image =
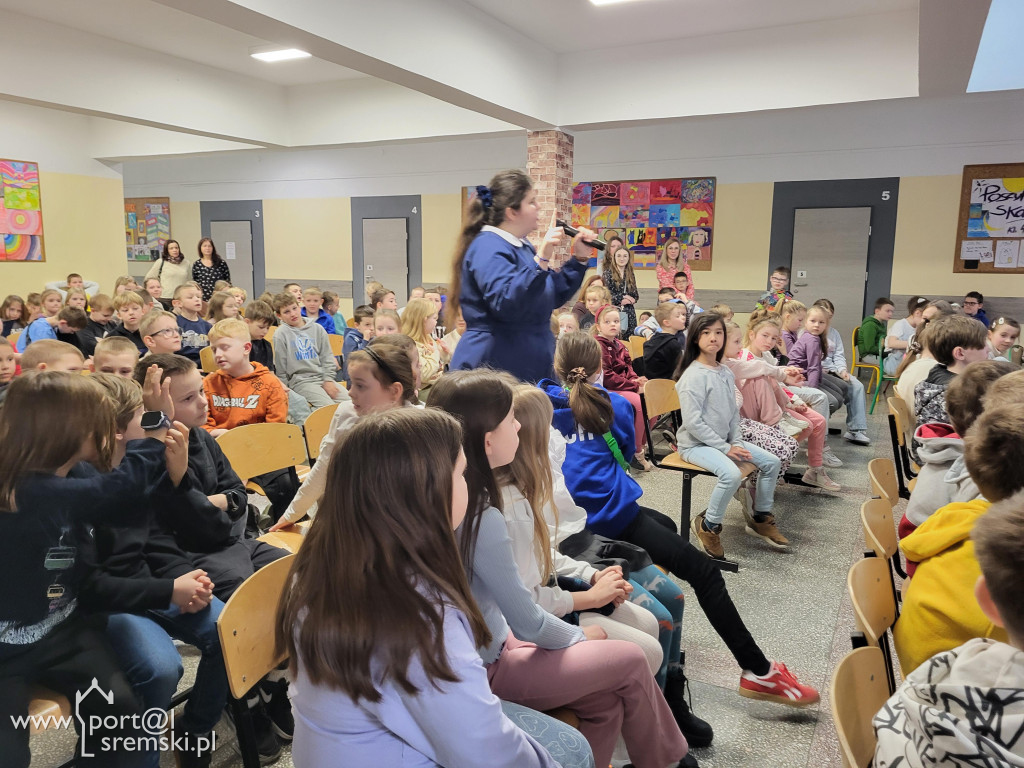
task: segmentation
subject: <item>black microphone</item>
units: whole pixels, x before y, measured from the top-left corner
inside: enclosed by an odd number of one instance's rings
[[[571,237],[575,237],[579,232],[579,230],[571,226],[562,220],[556,220],[556,226],[562,228],[565,233]],[[605,250],[607,243],[599,238],[594,240],[583,240],[582,242],[587,245],[595,248],[598,250]]]

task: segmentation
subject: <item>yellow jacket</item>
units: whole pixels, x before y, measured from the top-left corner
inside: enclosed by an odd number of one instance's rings
[[[942,507],[913,532],[901,541],[901,547],[909,560],[919,563],[906,591],[901,615],[894,629],[895,649],[905,676],[936,654],[954,649],[973,638],[991,638],[1003,642],[1009,641],[1004,629],[995,626],[983,613],[974,596],[975,583],[981,574],[970,535],[975,524],[988,510],[990,502],[979,499],[968,502],[955,502]]]

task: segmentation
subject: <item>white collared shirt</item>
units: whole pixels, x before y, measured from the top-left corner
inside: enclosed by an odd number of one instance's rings
[[[483,232],[491,232],[498,235],[515,247],[520,247],[524,245],[524,241],[505,230],[491,225],[484,225],[481,230]]]

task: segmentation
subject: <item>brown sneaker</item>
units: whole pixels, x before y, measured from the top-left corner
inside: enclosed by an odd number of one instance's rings
[[[709,556],[718,559],[725,559],[725,552],[720,540],[720,534],[706,530],[703,525],[705,518],[706,510],[695,517],[692,523],[692,529],[697,539],[701,549]]]
[[[764,522],[758,522],[753,518],[748,518],[745,530],[748,534],[759,537],[766,541],[770,545],[778,549],[783,549],[789,546],[789,540],[784,537],[776,526],[774,515],[768,514]]]

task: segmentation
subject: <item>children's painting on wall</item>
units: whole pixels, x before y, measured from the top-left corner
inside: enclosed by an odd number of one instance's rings
[[[0,261],[45,261],[39,172],[37,163],[2,159],[0,163]]]
[[[170,209],[169,198],[161,198],[143,199],[125,199],[124,207],[127,259],[131,262],[149,262],[159,259],[164,245],[170,238]]]
[[[685,249],[685,255],[692,271],[709,271],[712,267],[712,254],[716,179],[712,177],[703,178],[606,182],[582,182],[575,185],[572,196],[572,226],[586,226],[599,232],[605,240],[614,234],[623,237],[626,245],[634,254],[634,269],[654,269],[663,246],[671,238],[679,238]]]

